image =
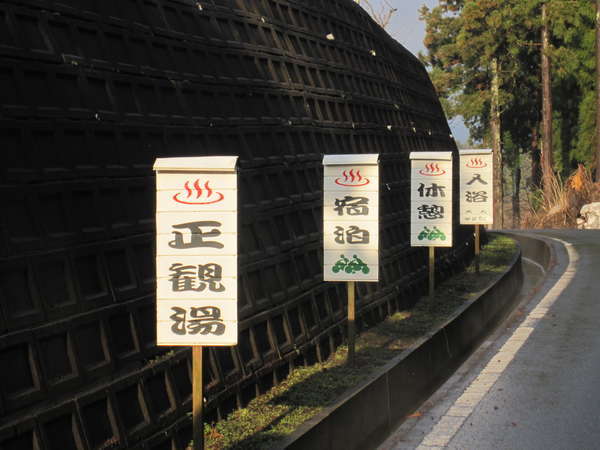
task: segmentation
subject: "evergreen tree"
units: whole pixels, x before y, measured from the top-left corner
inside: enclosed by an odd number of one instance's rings
[[[530,151],[532,158],[532,182],[539,186],[539,174],[542,98],[541,71],[542,6],[546,4],[549,48],[546,52],[552,64],[552,92],[554,99],[552,153],[555,163],[547,169],[547,175],[552,176],[552,169],[568,173],[580,162],[591,163],[594,159],[596,125],[595,54],[595,6],[593,0],[438,0],[438,7],[421,9],[421,17],[426,23],[426,55],[419,55],[428,67],[449,119],[462,115],[473,139],[488,145],[493,144],[494,118],[494,101],[498,102],[502,135],[510,140],[510,149],[506,148],[502,157],[513,171],[519,170],[520,152]],[[512,179],[517,183],[520,178],[519,174]],[[494,74],[498,83],[494,90]]]

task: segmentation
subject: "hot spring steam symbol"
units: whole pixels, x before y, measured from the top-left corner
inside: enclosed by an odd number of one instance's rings
[[[419,174],[426,176],[438,176],[442,175],[446,173],[446,171],[440,168],[438,164],[439,163],[428,163],[430,164],[426,164],[424,169],[419,170]]]
[[[341,186],[353,187],[357,187],[364,186],[370,183],[370,180],[364,177],[360,174],[360,170],[354,171],[354,169],[348,170],[350,171],[345,170],[342,172],[343,178],[336,178],[335,183]]]
[[[209,185],[209,181],[206,181],[203,186],[204,190],[200,186],[200,180],[197,179],[193,184],[193,191],[190,185],[190,181],[185,181],[184,187],[186,194],[179,192],[174,195],[173,198],[176,202],[189,205],[204,205],[213,204],[221,201],[225,198],[222,193],[213,191]]]
[[[466,163],[466,167],[471,168],[482,168],[487,167],[487,164],[480,158],[472,158],[471,160]]]

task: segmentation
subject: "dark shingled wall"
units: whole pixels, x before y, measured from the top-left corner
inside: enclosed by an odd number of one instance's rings
[[[410,304],[426,290],[426,251],[409,247],[409,151],[456,150],[441,108],[423,65],[377,26],[352,0],[0,0],[0,300],[0,449],[181,448],[190,437],[190,352],[184,348],[157,348],[154,343],[154,177],[151,167],[156,157],[222,154],[240,155],[240,346],[206,349],[206,378],[210,420],[219,418],[285,378],[293,367],[325,359],[345,339],[344,284],[322,283],[321,252],[322,153],[381,153],[381,283],[359,285],[360,326],[365,327]],[[472,255],[467,242],[471,228],[456,226],[455,248],[438,252],[438,277],[445,278]]]

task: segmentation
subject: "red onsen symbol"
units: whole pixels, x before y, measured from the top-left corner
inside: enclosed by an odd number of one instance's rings
[[[472,158],[468,163],[467,161],[466,167],[471,168],[482,168],[487,167],[487,164],[480,158]]]
[[[370,180],[364,177],[362,177],[358,169],[355,174],[353,168],[349,171],[343,171],[343,180],[341,177],[336,179],[335,183],[341,186],[353,187],[357,187],[364,186],[370,183]]]
[[[439,176],[444,174],[447,172],[444,170],[439,168],[439,165],[436,163],[430,163],[425,165],[425,169],[422,169],[418,172],[422,175],[429,176]]]
[[[223,194],[219,192],[214,192],[209,186],[209,180],[204,185],[204,191],[200,186],[199,180],[197,180],[193,183],[194,191],[189,186],[190,181],[186,181],[184,187],[187,194],[184,199],[179,197],[184,195],[181,193],[177,193],[172,197],[176,202],[189,205],[202,205],[213,204],[222,201],[224,198]]]

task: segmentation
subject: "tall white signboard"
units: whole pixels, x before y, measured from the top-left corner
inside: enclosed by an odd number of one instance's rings
[[[411,246],[438,247],[452,247],[452,152],[410,152],[411,168]]]
[[[238,337],[237,322],[237,178],[236,168],[237,157],[222,157],[161,158],[156,160],[154,167],[156,174],[156,269],[157,291],[157,345],[205,346],[220,345],[236,345]]]
[[[477,149],[475,150],[460,150],[460,224],[493,224],[493,158],[491,149]]]
[[[377,154],[351,154],[349,155],[325,155],[323,160],[324,170],[324,208],[323,212],[324,252],[324,281],[360,281],[377,282],[379,273],[379,171]]]

